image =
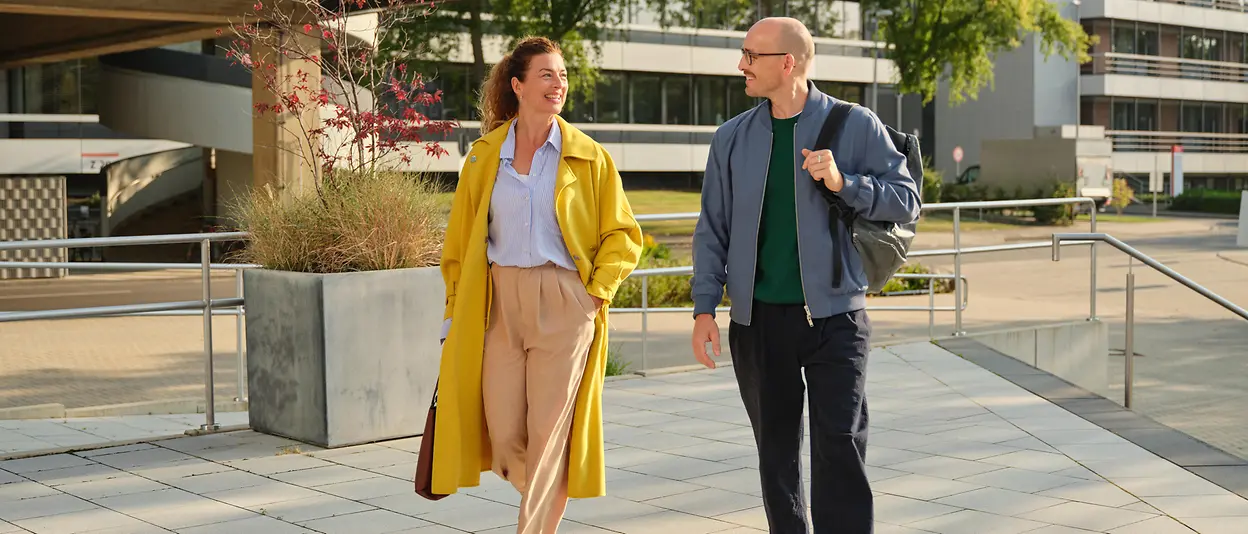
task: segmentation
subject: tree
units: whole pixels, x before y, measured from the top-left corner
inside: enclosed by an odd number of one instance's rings
[[[979,90],[993,81],[993,56],[1017,48],[1030,35],[1035,35],[1046,58],[1056,53],[1067,59],[1076,58],[1080,64],[1089,61],[1088,49],[1097,39],[1086,34],[1080,24],[1062,17],[1058,4],[1050,0],[862,0],[861,5],[864,14],[878,13],[883,40],[893,48],[887,52],[899,71],[898,89],[901,93],[921,94],[925,104],[933,101],[940,80],[947,80],[950,88],[949,102],[956,104],[977,96]]]
[[[1115,208],[1118,215],[1121,216],[1125,208],[1130,205],[1134,197],[1134,192],[1125,178],[1115,178],[1113,184],[1112,197],[1109,205]]]
[[[746,31],[759,19],[772,16],[788,16],[801,20],[816,37],[845,37],[837,33],[836,26],[840,20],[830,2],[818,0],[646,0],[650,8],[657,12],[661,26],[666,28],[672,26]]]
[[[525,37],[534,36],[546,37],[560,44],[569,73],[569,92],[575,94],[591,94],[598,83],[599,75],[597,58],[601,55],[601,46],[608,32],[622,25],[627,3],[616,0],[497,0],[499,9],[495,15],[510,47]]]
[[[598,81],[597,56],[608,31],[622,24],[625,4],[614,0],[451,0],[435,3],[429,16],[397,24],[386,41],[387,48],[414,67],[429,71],[432,65],[449,61],[465,37],[469,40],[473,53],[471,84],[478,84],[485,79],[486,69],[484,36],[491,32],[504,37],[508,48],[527,36],[544,36],[560,44],[569,70],[569,91],[575,93],[591,90]],[[408,49],[403,44],[413,42],[426,43],[418,49]],[[494,19],[488,23],[482,20],[482,13],[490,13]]]
[[[428,16],[406,19],[394,25],[386,34],[383,40],[383,46],[390,55],[423,72],[434,70],[436,64],[448,61],[459,48],[464,38],[468,39],[473,55],[470,77],[476,84],[484,79],[486,72],[484,37],[488,29],[481,14],[492,12],[493,6],[491,0],[448,0],[431,4]],[[408,47],[409,43],[423,43],[420,47]]]
[[[278,147],[301,158],[314,173],[317,194],[324,195],[322,180],[341,168],[351,174],[374,173],[388,164],[411,161],[410,146],[423,144],[427,155],[439,157],[448,153],[433,137],[449,133],[455,125],[448,121],[431,121],[421,110],[439,102],[442,93],[425,91],[424,77],[384,54],[372,43],[353,34],[348,17],[351,8],[365,5],[364,0],[357,0],[328,7],[316,0],[257,0],[252,11],[230,26],[233,32],[226,56],[260,80],[254,114],[274,124],[297,141],[296,146]],[[426,0],[389,0],[386,8],[375,10],[378,31],[410,18],[426,16],[428,9]]]

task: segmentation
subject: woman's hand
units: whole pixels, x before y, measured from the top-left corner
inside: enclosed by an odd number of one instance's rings
[[[595,306],[596,309],[601,309],[604,303],[604,300],[594,295],[590,295],[590,297]]]

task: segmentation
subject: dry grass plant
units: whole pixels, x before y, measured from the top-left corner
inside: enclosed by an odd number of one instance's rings
[[[439,263],[446,221],[445,198],[440,187],[423,176],[389,171],[362,173],[335,171],[325,177],[323,191],[288,195],[286,199],[267,189],[244,196],[235,208],[241,230],[250,233],[249,245],[238,253],[237,260],[260,265],[267,269],[311,273],[340,273],[435,266]]]

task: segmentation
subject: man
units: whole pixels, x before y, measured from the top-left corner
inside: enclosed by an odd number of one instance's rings
[[[918,217],[919,201],[915,183],[877,115],[857,106],[845,120],[839,143],[830,150],[811,150],[836,99],[817,91],[808,78],[815,51],[811,35],[800,22],[787,18],[768,18],[757,23],[747,34],[738,68],[745,76],[747,94],[767,101],[723,124],[714,135],[703,183],[701,216],[695,230],[692,290],[696,318],[692,341],[696,359],[709,368],[716,366],[705,350],[709,342],[716,357],[720,355],[720,335],[714,312],[726,289],[732,303],[729,342],[734,369],[757,442],[763,496],[771,534],[809,533],[801,470],[804,389],[809,386],[812,467],[811,506],[815,533],[859,534],[873,532],[873,502],[865,468],[867,414],[864,387],[871,326],[865,311],[867,278],[844,225],[838,223],[845,278],[838,287],[833,284],[834,237],[829,229],[830,203],[819,187],[839,197],[860,216],[875,221],[911,222]]]

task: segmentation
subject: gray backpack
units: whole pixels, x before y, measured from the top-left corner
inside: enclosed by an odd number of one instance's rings
[[[833,239],[834,287],[841,287],[843,278],[842,253],[838,221],[850,230],[854,245],[862,261],[868,281],[867,293],[879,293],[895,273],[906,263],[908,251],[916,232],[918,219],[904,224],[888,222],[872,221],[861,217],[838,196],[825,187],[818,187],[830,207],[829,223]],[[914,135],[901,133],[886,125],[886,129],[896,148],[907,158],[907,168],[914,179],[920,202],[922,197],[923,170],[918,138]],[[816,150],[827,149],[836,145],[845,121],[855,104],[837,100],[825,121],[816,143]]]

